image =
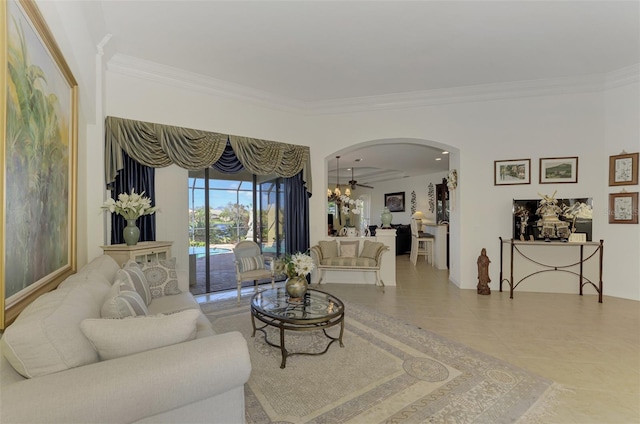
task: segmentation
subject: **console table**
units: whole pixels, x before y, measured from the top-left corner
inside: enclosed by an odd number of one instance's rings
[[[171,256],[171,247],[174,242],[166,241],[147,241],[143,242],[139,242],[135,245],[131,246],[124,244],[120,244],[101,246],[105,254],[113,257],[121,267],[129,260],[134,260],[141,264],[162,259],[169,259]]]
[[[557,271],[570,273],[579,276],[579,294],[583,295],[583,288],[587,283],[594,287],[598,294],[598,301],[602,304],[603,286],[602,276],[603,262],[603,240],[596,242],[552,242],[530,241],[523,241],[512,239],[504,240],[500,236],[500,292],[502,292],[503,281],[510,285],[510,298],[513,298],[514,289],[522,282],[528,278],[541,273]],[[538,248],[544,248],[550,246],[561,246],[567,249],[577,249],[579,252],[579,259],[575,262],[564,265],[550,265],[534,259],[522,251],[521,246],[535,246]],[[514,266],[516,254],[540,267],[541,269],[524,276],[516,282],[514,278]],[[598,261],[598,280],[597,284],[584,276],[583,269],[584,263],[593,258]],[[505,244],[509,244],[510,254],[510,278],[503,278],[503,249]],[[585,247],[594,247],[593,252],[589,253],[585,253]],[[579,272],[569,269],[576,266],[579,268]]]

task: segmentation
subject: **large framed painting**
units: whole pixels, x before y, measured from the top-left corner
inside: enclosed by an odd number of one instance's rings
[[[0,328],[5,328],[27,305],[44,292],[51,290],[76,270],[77,104],[77,84],[35,2],[28,0],[8,0],[0,4],[1,39],[7,41],[0,44],[0,56],[3,62],[0,77],[2,87],[0,130],[2,137],[0,149],[0,200],[2,204],[0,215],[0,287],[1,291]]]

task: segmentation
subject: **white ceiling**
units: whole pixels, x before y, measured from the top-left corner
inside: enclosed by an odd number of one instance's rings
[[[393,102],[394,96],[500,84],[601,75],[640,63],[640,2],[636,1],[343,1],[220,1],[158,0],[134,1],[94,0],[81,5],[92,22],[91,29],[97,45],[108,33],[113,36],[109,42],[110,58],[116,61],[168,69],[187,71],[191,77],[259,98],[299,105],[310,105],[366,98]],[[379,168],[400,170],[409,176],[415,173],[412,163],[423,173],[440,151],[423,146],[410,149],[392,165],[391,157],[399,156],[397,148],[380,146],[366,152],[352,152],[341,164],[341,169],[360,154],[369,156],[362,166],[362,183],[375,182],[374,174],[384,172]],[[373,157],[385,157],[384,165]]]
[[[351,170],[353,170],[354,179],[360,184],[372,186],[377,182],[447,171],[449,167],[449,154],[444,154],[442,149],[438,149],[423,145],[414,144],[401,141],[394,141],[389,143],[366,146],[347,153],[340,154],[339,165],[339,176],[341,185],[345,187],[352,178]],[[338,175],[335,168],[338,161],[334,156],[328,163],[328,180],[331,187],[335,186]]]

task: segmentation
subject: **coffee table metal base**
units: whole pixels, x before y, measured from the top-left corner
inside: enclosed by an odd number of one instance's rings
[[[251,310],[252,326],[253,328],[252,337],[255,336],[256,331],[260,331],[264,334],[266,343],[270,346],[281,349],[282,359],[280,367],[283,370],[286,366],[286,361],[288,357],[296,355],[321,355],[327,352],[330,346],[338,340],[340,347],[344,347],[342,339],[344,331],[344,313],[326,321],[303,324],[297,324],[285,322],[279,319],[267,316],[252,307]],[[285,331],[316,331],[321,330],[330,341],[322,352],[289,352],[285,346]],[[279,344],[275,344],[269,340],[265,329],[268,325],[279,329]],[[338,337],[333,337],[326,332],[326,329],[340,324],[340,331]],[[265,324],[260,327],[256,327],[256,319]]]

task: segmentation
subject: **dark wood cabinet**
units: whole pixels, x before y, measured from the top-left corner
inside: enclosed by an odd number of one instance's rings
[[[449,223],[449,193],[446,178],[443,178],[442,184],[436,184],[436,221],[438,224],[445,223]]]
[[[449,200],[449,194],[447,182],[447,178],[443,178],[442,183],[436,185],[436,222],[439,224],[447,224],[447,230],[446,234],[447,239],[446,244],[447,257],[446,264],[449,269],[449,209],[450,205]]]

